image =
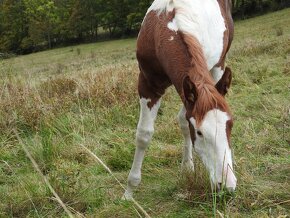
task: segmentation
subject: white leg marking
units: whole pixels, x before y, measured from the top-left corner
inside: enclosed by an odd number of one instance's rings
[[[141,108],[139,121],[138,124],[136,136],[136,147],[133,164],[129,174],[128,179],[127,189],[124,194],[123,199],[131,200],[133,195],[133,190],[138,186],[141,181],[141,170],[144,157],[145,151],[149,144],[153,135],[154,129],[154,122],[157,116],[157,113],[160,106],[160,100],[150,109],[147,103],[151,101],[150,99],[140,98],[140,104]]]
[[[178,119],[180,126],[184,139],[184,148],[183,153],[182,168],[186,170],[194,171],[193,157],[192,154],[192,141],[190,135],[189,124],[187,120],[186,119],[186,110],[184,106],[183,106],[178,115]]]
[[[224,69],[223,71],[221,67],[214,67],[211,71],[212,76],[215,81],[216,84],[222,77],[224,73]]]

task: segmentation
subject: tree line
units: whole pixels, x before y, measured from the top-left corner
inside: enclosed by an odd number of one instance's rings
[[[58,46],[87,42],[93,42],[102,39],[128,37],[137,33],[147,9],[153,0],[0,0],[0,53],[8,53],[25,54]],[[234,17],[243,18],[256,14],[279,9],[290,6],[289,0],[232,0]]]

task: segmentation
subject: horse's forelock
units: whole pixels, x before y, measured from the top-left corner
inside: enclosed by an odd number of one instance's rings
[[[230,111],[228,106],[223,96],[220,95],[217,91],[214,86],[206,84],[204,84],[204,86],[199,89],[198,93],[198,97],[195,103],[192,113],[195,118],[196,121],[198,126],[200,125],[204,118],[207,112],[213,109],[217,108],[221,110],[230,114]]]

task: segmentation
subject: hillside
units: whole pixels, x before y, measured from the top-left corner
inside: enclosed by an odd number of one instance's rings
[[[135,58],[135,39],[128,39],[57,49],[0,61],[1,88],[0,113],[0,217],[66,217],[65,213],[50,192],[22,149],[21,143],[27,147],[53,187],[72,212],[80,217],[137,217],[141,214],[132,203],[121,201],[123,190],[110,174],[89,155],[80,145],[86,146],[107,164],[121,183],[125,184],[133,158],[135,131],[139,115],[139,103],[136,87],[138,68]],[[289,20],[290,8],[278,12],[235,23],[235,39],[229,54],[228,64],[234,72],[233,84],[227,97],[233,112],[235,121],[232,136],[238,182],[238,186],[235,196],[221,196],[217,198],[211,195],[206,173],[199,159],[195,159],[196,169],[194,176],[181,174],[180,168],[182,149],[182,138],[176,118],[181,102],[174,89],[170,88],[163,99],[161,111],[157,120],[154,137],[144,161],[142,182],[135,195],[136,199],[152,217],[223,217],[287,217],[290,213],[290,91],[290,24]],[[20,136],[20,141],[15,135],[15,129]]]

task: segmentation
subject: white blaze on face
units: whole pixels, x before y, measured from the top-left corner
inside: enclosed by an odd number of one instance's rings
[[[225,184],[227,188],[235,189],[237,180],[235,176],[233,171],[232,158],[232,154],[229,145],[226,130],[226,123],[230,118],[227,113],[221,111],[217,109],[213,109],[207,113],[204,119],[199,127],[197,127],[196,122],[194,118],[190,118],[191,123],[195,129],[196,137],[194,144],[195,151],[198,153],[209,172],[212,183],[216,185],[219,183]]]

